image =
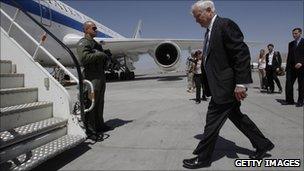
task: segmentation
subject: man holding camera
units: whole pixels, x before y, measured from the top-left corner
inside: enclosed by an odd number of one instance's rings
[[[103,116],[104,102],[104,95],[106,87],[105,66],[108,59],[110,58],[111,54],[109,50],[104,50],[100,43],[96,42],[93,38],[97,36],[97,28],[95,24],[91,21],[84,22],[84,34],[85,32],[84,38],[80,39],[77,46],[77,53],[80,58],[82,64],[84,68],[84,78],[91,81],[94,85],[95,101],[95,105],[92,111],[88,112],[84,120],[85,124],[87,124],[86,132],[88,136],[93,135],[97,136],[102,134],[104,132],[111,130],[111,127],[107,126],[104,122]]]
[[[266,75],[268,82],[269,87],[268,92],[269,93],[274,93],[274,81],[275,81],[278,87],[279,91],[279,93],[282,93],[282,87],[279,79],[278,78],[276,73],[278,72],[281,67],[282,60],[279,51],[274,51],[274,45],[272,44],[268,44],[267,46],[269,53],[266,54]]]

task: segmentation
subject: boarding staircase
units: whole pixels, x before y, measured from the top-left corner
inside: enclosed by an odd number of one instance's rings
[[[73,114],[73,104],[70,96],[65,88],[56,80],[50,75],[48,71],[39,64],[34,58],[37,51],[33,54],[28,51],[10,35],[10,29],[4,29],[1,24],[1,29],[0,84],[0,170],[29,170],[34,168],[43,162],[81,143],[86,139],[86,135],[79,123],[79,117]],[[38,50],[49,57],[79,84],[78,87],[82,86],[76,77],[72,74],[53,56],[38,42],[30,35],[4,11],[0,9],[2,14],[10,20],[15,26],[36,45]],[[87,81],[92,93],[93,91],[92,84]],[[92,109],[93,105],[86,109],[87,112]]]
[[[24,81],[25,75],[21,73],[16,73],[12,72],[13,65],[11,61],[5,60],[1,60],[0,87],[0,102],[1,108],[0,121],[1,125],[0,132],[0,148],[1,170],[21,170],[30,169],[38,165],[44,161],[62,152],[75,146],[83,141],[85,137],[82,135],[76,135],[68,134],[68,118],[56,117],[53,114],[53,102],[49,101],[38,101],[38,87],[25,87]]]

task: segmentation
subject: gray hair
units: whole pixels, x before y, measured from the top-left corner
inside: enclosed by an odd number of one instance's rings
[[[83,23],[83,30],[85,30],[89,25],[94,24],[96,24],[92,21],[87,21]]]
[[[212,12],[216,13],[216,11],[214,3],[210,0],[200,0],[196,2],[196,3],[192,5],[191,10],[193,14],[193,11],[195,7],[199,7],[202,11],[207,10],[205,9],[210,8]]]

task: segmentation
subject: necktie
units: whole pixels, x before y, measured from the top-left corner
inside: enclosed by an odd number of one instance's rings
[[[207,29],[205,35],[204,45],[203,50],[203,58],[205,59],[204,62],[206,61],[207,55],[207,51],[208,47],[206,46],[208,46],[209,36],[209,31],[211,30]]]

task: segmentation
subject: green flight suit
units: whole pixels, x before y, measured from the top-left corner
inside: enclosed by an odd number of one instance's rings
[[[77,49],[77,53],[81,61],[81,63],[84,68],[84,78],[91,81],[93,83],[95,91],[95,106],[91,112],[86,113],[87,117],[88,125],[89,130],[85,130],[89,133],[96,133],[101,132],[105,125],[103,117],[104,101],[104,95],[106,87],[105,69],[105,65],[108,57],[104,52],[102,46],[93,39],[89,37],[85,37],[80,39],[78,43]]]

